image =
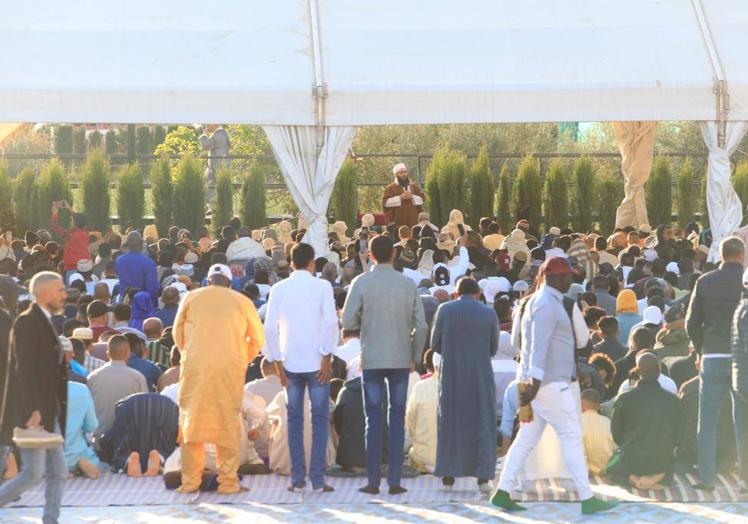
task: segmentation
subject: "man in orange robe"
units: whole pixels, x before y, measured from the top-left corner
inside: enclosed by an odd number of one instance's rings
[[[243,489],[239,486],[238,475],[241,427],[240,422],[245,374],[248,365],[257,355],[265,340],[262,323],[252,302],[246,297],[230,288],[231,270],[223,264],[214,264],[208,272],[209,286],[190,292],[184,298],[175,317],[173,335],[181,356],[178,404],[180,409],[182,483],[178,491],[182,493],[196,492],[199,488],[204,467],[204,443],[215,443],[219,494],[237,493]]]

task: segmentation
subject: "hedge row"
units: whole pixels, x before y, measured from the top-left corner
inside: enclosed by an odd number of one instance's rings
[[[490,172],[485,148],[472,163],[468,172],[466,156],[444,147],[434,154],[427,176],[425,186],[427,204],[433,223],[442,224],[447,223],[449,211],[456,208],[463,210],[467,220],[474,228],[483,216],[495,216],[505,234],[519,218],[525,218],[536,225],[565,227],[571,225],[576,231],[589,231],[596,227],[603,231],[611,231],[614,227],[616,210],[623,197],[623,181],[619,178],[596,173],[594,165],[589,158],[577,158],[570,172],[566,163],[559,159],[552,161],[543,178],[539,161],[531,157],[524,158],[515,174],[507,161],[503,164],[494,194],[494,179]],[[665,157],[657,157],[654,162],[651,175],[646,185],[646,201],[651,224],[670,223],[674,201],[680,225],[693,221],[697,191],[694,187],[693,174],[690,161],[684,162],[676,178],[676,199],[674,200],[670,163]],[[742,201],[748,202],[748,161],[737,167],[734,182]]]
[[[166,236],[169,226],[176,225],[195,232],[205,224],[206,190],[201,162],[189,156],[182,158],[175,166],[166,156],[151,164],[149,173],[138,162],[125,166],[113,177],[107,157],[100,149],[89,154],[78,176],[80,192],[79,205],[74,206],[86,214],[91,230],[105,231],[111,226],[111,201],[116,201],[116,211],[122,231],[129,226],[141,227],[145,224],[146,180],[150,178],[154,221],[161,236]],[[13,229],[19,236],[31,229],[50,228],[52,201],[65,200],[74,205],[68,169],[59,160],[51,160],[37,174],[32,167],[26,167],[15,180],[10,180],[5,164],[0,161],[0,227]],[[256,228],[265,224],[265,183],[268,167],[256,164],[244,179],[241,191],[241,213],[244,223]],[[212,222],[216,228],[227,224],[233,215],[233,183],[230,171],[223,171],[218,174]],[[67,210],[60,210],[60,220],[63,225],[70,221]],[[115,186],[112,200],[111,185]]]

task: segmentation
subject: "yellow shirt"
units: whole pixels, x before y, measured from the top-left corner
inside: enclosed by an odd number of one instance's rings
[[[209,286],[188,293],[180,305],[174,322],[173,335],[181,356],[178,404],[180,408],[180,426],[183,442],[212,443],[235,449],[239,448],[239,433],[238,422],[242,407],[245,374],[248,365],[255,357],[264,343],[264,333],[262,324],[252,302],[245,296],[228,288],[217,286]]]
[[[583,432],[584,448],[589,471],[593,475],[598,475],[603,472],[607,464],[615,449],[615,445],[612,438],[610,427],[610,419],[596,412],[588,410],[582,413],[581,419]]]

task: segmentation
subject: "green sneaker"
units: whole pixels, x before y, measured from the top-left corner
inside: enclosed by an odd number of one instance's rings
[[[600,499],[596,497],[592,497],[581,502],[582,508],[582,513],[585,515],[590,515],[596,513],[608,511],[616,507],[620,503],[616,501],[608,501]]]
[[[526,511],[527,508],[523,506],[512,500],[510,494],[503,490],[497,489],[490,501],[492,505],[502,508],[508,512],[521,511]]]

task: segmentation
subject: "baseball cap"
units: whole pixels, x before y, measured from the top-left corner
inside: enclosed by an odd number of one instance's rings
[[[671,272],[677,275],[681,274],[680,273],[679,269],[678,264],[677,262],[672,261],[667,264],[666,269],[667,272]]]
[[[648,306],[644,309],[643,316],[643,320],[644,324],[651,324],[658,325],[662,323],[663,317],[661,310],[656,306]]]
[[[210,267],[207,276],[208,280],[213,276],[220,275],[230,280],[232,279],[232,274],[230,269],[227,265],[218,263],[220,264],[215,264]]]
[[[434,279],[434,284],[438,286],[446,286],[450,284],[450,278],[449,269],[443,264],[436,264],[433,269]]]
[[[186,264],[194,264],[198,262],[199,258],[197,254],[193,252],[190,252],[185,255],[184,260]]]
[[[540,273],[546,275],[569,274],[573,274],[574,270],[567,259],[559,256],[552,256],[545,261],[540,267]]]
[[[79,340],[93,340],[93,332],[91,328],[84,327],[80,327],[73,330],[72,337]]]
[[[512,287],[512,290],[516,292],[523,292],[528,290],[529,289],[529,285],[527,281],[523,280],[517,280]]]

